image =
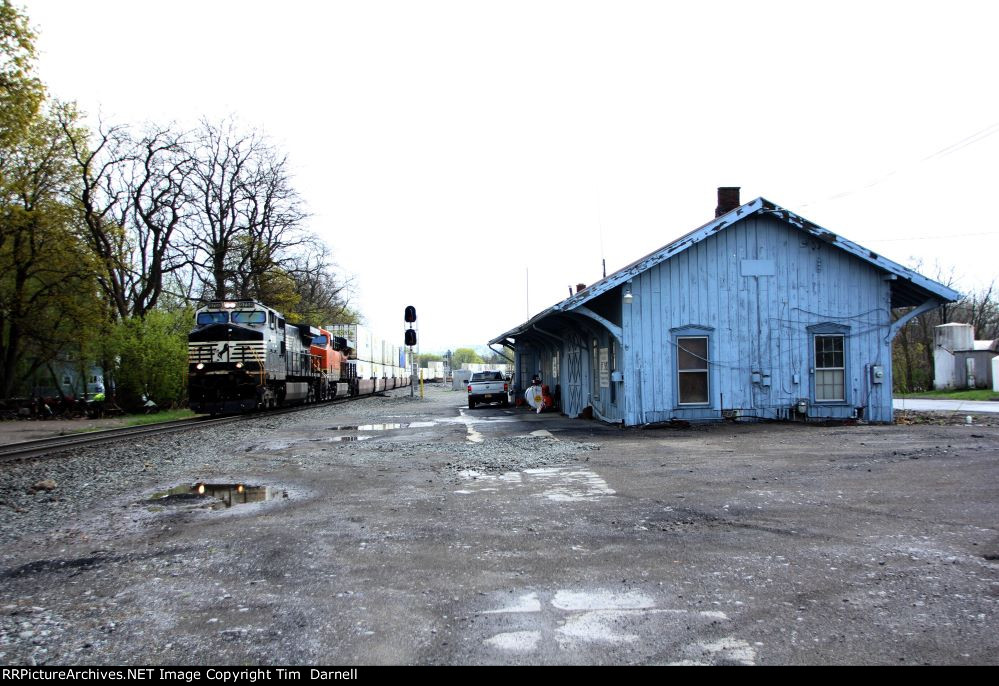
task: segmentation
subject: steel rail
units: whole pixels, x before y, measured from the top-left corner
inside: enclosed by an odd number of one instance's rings
[[[197,428],[222,425],[257,418],[268,418],[324,406],[337,405],[358,399],[378,396],[380,392],[319,403],[305,404],[273,410],[221,417],[209,417],[205,416],[129,427],[124,427],[74,434],[56,436],[13,443],[0,446],[0,464],[59,453],[75,448],[92,446],[131,438],[176,432]]]

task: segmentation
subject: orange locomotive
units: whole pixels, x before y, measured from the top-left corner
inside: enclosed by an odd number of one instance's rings
[[[346,356],[347,346],[346,339],[334,336],[326,329],[319,327],[319,335],[313,337],[310,347],[313,368],[320,376],[320,399],[324,400],[348,395],[350,386],[350,371]]]

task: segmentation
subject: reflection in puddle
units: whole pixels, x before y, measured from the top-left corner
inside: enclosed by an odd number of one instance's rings
[[[329,427],[328,430],[341,431],[383,431],[400,429],[405,428],[429,428],[435,426],[438,422],[430,421],[421,421],[423,422],[399,423],[387,423],[359,425],[341,425]]]
[[[315,439],[311,439],[311,442],[354,442],[368,440],[374,437],[371,436],[335,436],[335,437]]]
[[[161,504],[197,503],[204,500],[206,505],[214,510],[227,508],[237,505],[256,503],[281,498],[288,498],[287,491],[266,486],[254,486],[236,483],[230,484],[212,484],[200,482],[193,485],[181,485],[165,491],[153,494],[149,501]]]
[[[361,424],[333,426],[329,427],[329,431],[391,431],[394,429],[427,429],[433,426],[437,426],[437,422],[420,422],[398,423],[386,424]]]
[[[399,429],[407,427],[409,424],[397,423],[387,423],[385,424],[351,425],[341,425],[329,427],[329,430],[340,431],[379,431]]]

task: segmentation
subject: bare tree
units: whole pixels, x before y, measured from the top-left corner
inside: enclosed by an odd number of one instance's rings
[[[60,122],[76,164],[79,187],[78,205],[90,247],[102,266],[97,278],[114,318],[142,317],[156,305],[163,291],[165,276],[183,267],[188,261],[178,247],[177,238],[188,214],[185,193],[186,180],[191,173],[192,165],[182,135],[168,128],[151,128],[135,139],[127,127],[99,125],[93,137],[74,124],[76,115],[65,109],[60,115]]]
[[[999,295],[995,291],[995,282],[993,281],[986,287],[977,292],[973,292],[965,299],[967,311],[967,323],[972,325],[977,336],[982,339],[994,340],[999,337]]]
[[[353,289],[352,279],[341,277],[328,246],[316,240],[315,249],[300,256],[295,267],[290,271],[301,299],[295,311],[303,320],[319,324],[352,323],[358,321],[358,315],[350,306]]]
[[[294,264],[296,249],[307,246],[311,240],[301,227],[308,216],[302,200],[292,185],[286,157],[280,155],[261,134],[255,131],[243,131],[230,119],[216,125],[204,120],[198,132],[189,193],[195,212],[189,240],[203,296],[221,299],[231,296],[246,298],[260,297],[269,290],[275,274],[287,273]]]
[[[245,244],[246,249],[235,275],[235,286],[242,297],[251,297],[262,290],[262,278],[274,269],[291,270],[296,264],[295,256],[299,249],[312,250],[314,240],[301,229],[307,215],[297,191],[292,187],[287,169],[287,158],[277,156],[273,150],[268,149],[262,152],[256,174],[250,181],[246,207],[246,220],[248,239]]]
[[[966,323],[973,327],[976,338],[992,340],[999,337],[999,301],[993,281],[985,288],[966,294],[957,302],[947,304],[913,319],[900,330],[894,344],[896,388],[903,391],[917,391],[931,389],[934,377],[934,328],[945,323]],[[935,280],[953,289],[956,279],[954,269],[944,270],[937,265]],[[907,309],[895,313],[896,317],[901,316]],[[914,268],[918,270],[921,265],[917,264]]]

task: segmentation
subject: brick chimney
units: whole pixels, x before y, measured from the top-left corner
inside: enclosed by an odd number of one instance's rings
[[[718,187],[717,191],[718,203],[714,216],[718,217],[740,206],[740,187]]]

